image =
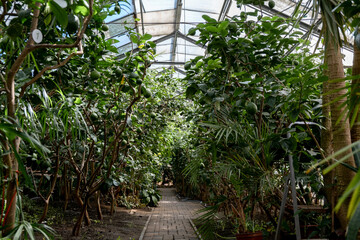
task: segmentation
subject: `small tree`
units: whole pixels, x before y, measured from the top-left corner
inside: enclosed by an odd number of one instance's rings
[[[19,100],[26,92],[29,87],[35,83],[48,71],[60,68],[69,62],[74,56],[84,54],[82,41],[88,29],[89,24],[94,15],[108,15],[107,9],[113,1],[74,1],[70,4],[66,1],[55,1],[51,0],[43,1],[6,1],[2,1],[0,20],[1,28],[0,33],[1,41],[0,46],[2,67],[0,71],[1,87],[0,92],[5,93],[7,103],[1,106],[2,114],[13,123],[17,123],[17,108]],[[6,194],[7,204],[5,210],[6,214],[3,225],[6,226],[2,232],[6,234],[14,228],[18,186],[19,168],[23,169],[21,174],[27,174],[15,155],[19,150],[21,138],[17,137],[13,139],[1,139],[4,151],[3,160],[7,187]],[[38,60],[35,55],[46,54],[47,59]],[[97,27],[101,28],[102,22]]]

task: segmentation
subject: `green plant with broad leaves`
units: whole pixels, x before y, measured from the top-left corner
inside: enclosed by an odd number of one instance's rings
[[[202,16],[206,22],[190,30],[189,34],[200,31],[199,43],[207,46],[207,56],[197,57],[185,65],[187,85],[186,96],[197,104],[192,113],[188,113],[188,119],[196,123],[197,131],[191,147],[186,153],[187,165],[183,169],[183,173],[193,185],[207,195],[202,197],[213,204],[201,218],[205,224],[201,227],[203,233],[211,238],[211,229],[206,223],[213,221],[216,211],[224,211],[226,217],[236,226],[234,231],[247,232],[248,220],[253,221],[255,216],[254,209],[260,209],[267,214],[268,223],[274,230],[277,224],[269,208],[279,201],[283,177],[287,172],[284,162],[285,156],[290,153],[306,156],[307,165],[319,155],[316,147],[305,148],[305,142],[315,137],[311,130],[303,128],[301,133],[292,132],[290,138],[286,138],[289,124],[296,121],[320,121],[321,113],[320,85],[326,78],[322,76],[319,66],[319,55],[311,54],[307,47],[308,42],[301,39],[301,33],[295,29],[289,32],[289,21],[278,17],[265,17],[255,12],[242,12],[239,16],[220,22],[208,16]],[[291,52],[292,46],[297,46],[295,53]],[[300,160],[296,157],[296,163],[300,165]]]
[[[130,190],[137,199],[140,189],[151,190],[160,173],[161,160],[157,154],[156,130],[166,127],[160,113],[151,113],[152,107],[162,109],[152,97],[158,90],[152,88],[152,82],[147,82],[147,70],[154,59],[155,45],[149,34],[139,35],[129,30],[128,34],[134,45],[142,47],[137,54],[128,53],[125,59],[117,59],[118,49],[112,45],[117,41],[105,37],[106,26],[103,24],[107,16],[115,14],[123,1],[76,1],[59,6],[58,1],[31,2],[15,1],[3,1],[8,9],[0,14],[1,29],[0,56],[4,64],[0,71],[1,76],[0,91],[5,93],[0,96],[0,113],[6,123],[2,124],[0,152],[5,160],[2,166],[6,171],[15,172],[8,167],[19,167],[20,177],[14,175],[9,183],[3,182],[3,187],[17,191],[15,187],[19,179],[19,189],[38,195],[44,203],[44,210],[39,220],[40,224],[46,219],[48,208],[54,193],[59,194],[66,210],[71,194],[75,197],[82,209],[72,233],[78,236],[83,220],[87,224],[91,223],[87,210],[89,198],[93,196],[98,199],[103,195],[112,199],[112,206],[116,206],[116,199],[123,189],[127,195]],[[8,204],[5,211],[12,213],[6,219],[8,228],[2,230],[7,235],[11,229],[16,229],[16,237],[29,227],[27,223],[17,218]],[[43,33],[43,42],[36,42],[28,35],[35,27]],[[8,22],[8,10],[13,12],[13,19]],[[13,195],[8,189],[7,196],[9,203]],[[148,136],[143,132],[147,126],[151,129]],[[39,146],[49,150],[44,154],[40,151]],[[147,149],[145,143],[154,145]],[[8,102],[5,97],[16,99]],[[101,207],[97,213],[101,219]],[[14,202],[20,203],[15,195]],[[139,102],[143,107],[136,108]],[[58,181],[60,174],[63,181]],[[19,137],[26,141],[21,143]],[[72,181],[75,176],[77,184]],[[17,27],[21,23],[23,28]],[[133,183],[134,178],[139,179]]]
[[[355,177],[354,177],[337,203],[334,209],[337,211],[344,202],[351,196],[351,200],[348,209],[349,225],[346,237],[346,239],[356,239],[360,225],[359,221],[360,217],[360,181],[360,176],[359,165],[355,168],[343,162],[349,157],[347,155],[341,156],[343,153],[349,149],[352,149],[352,154],[354,154],[358,162],[357,155],[360,151],[359,145],[360,141],[358,141],[339,151],[317,163],[312,166],[307,171],[308,173],[322,165],[332,160],[335,162],[323,170],[323,174],[327,174],[339,165],[343,165],[356,173]]]

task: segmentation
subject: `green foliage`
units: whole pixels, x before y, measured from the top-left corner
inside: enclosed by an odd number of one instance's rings
[[[44,239],[48,240],[53,239],[56,235],[55,231],[50,227],[44,224],[36,224],[25,221],[20,221],[22,222],[17,222],[15,227],[11,232],[9,235],[5,236],[5,239],[9,238],[10,239],[16,240],[25,239],[35,240],[35,232],[39,232]]]
[[[352,239],[356,239],[358,234],[358,232],[360,228],[360,204],[358,204],[353,214],[349,223],[349,226],[347,234],[346,239],[350,240]]]
[[[340,165],[340,164],[346,167],[357,173],[351,181],[342,195],[339,199],[334,209],[338,211],[343,203],[351,196],[350,202],[348,206],[348,217],[350,220],[349,225],[349,229],[347,235],[347,239],[355,239],[358,233],[359,227],[360,229],[358,218],[359,220],[360,196],[360,175],[359,166],[355,168],[344,163],[348,158],[349,154],[357,156],[360,151],[359,145],[360,141],[357,141],[346,147],[336,152],[332,155],[313,165],[306,171],[309,172],[321,165],[325,164],[331,160],[334,160],[334,163],[324,169],[323,173],[327,174],[336,167]],[[349,149],[352,149],[352,152],[338,159],[338,157]]]
[[[152,189],[144,189],[143,191],[142,189],[140,196],[142,200],[142,202],[148,206],[153,207],[159,206],[158,205],[159,200],[160,202],[161,196],[158,190]]]
[[[128,35],[141,50],[135,54],[128,53],[125,59],[117,59],[118,49],[112,45],[116,42],[106,38],[104,32],[108,30],[104,22],[106,17],[121,11],[119,3],[125,1],[95,1],[92,7],[85,1],[66,2],[66,6],[60,6],[53,0],[39,3],[40,9],[38,29],[44,34],[43,43],[55,44],[73,44],[80,35],[82,44],[78,51],[83,50],[83,55],[72,55],[77,50],[69,47],[40,48],[30,52],[16,74],[15,81],[17,108],[16,112],[18,124],[14,124],[15,120],[7,118],[8,110],[5,104],[5,95],[0,95],[1,137],[0,154],[5,155],[9,153],[4,142],[10,142],[19,136],[24,140],[16,157],[21,171],[20,188],[43,197],[49,195],[56,194],[65,199],[70,192],[78,192],[78,199],[89,199],[99,189],[107,199],[112,193],[117,199],[122,195],[136,203],[140,198],[140,190],[148,192],[151,200],[149,204],[156,205],[159,198],[158,193],[152,191],[160,178],[162,164],[168,160],[167,139],[160,136],[166,129],[166,119],[169,114],[165,112],[170,108],[175,109],[182,104],[173,102],[176,92],[159,86],[168,80],[168,87],[177,88],[176,82],[163,74],[153,73],[148,77],[150,64],[154,59],[155,45],[150,34],[139,35],[129,30]],[[34,3],[18,1],[9,3],[20,10],[10,26],[6,21],[0,23],[0,56],[4,66],[0,69],[1,78],[7,77],[7,73],[29,39],[28,33],[34,10]],[[30,225],[19,218],[14,235],[32,239]],[[34,81],[34,77],[47,66],[55,65],[66,59],[70,60],[64,65],[45,72],[40,79]],[[4,89],[3,81],[0,82],[0,92]],[[60,174],[63,182],[55,182]],[[76,185],[71,179],[78,179]],[[49,191],[54,182],[54,190]],[[20,22],[25,29],[18,27]],[[33,229],[41,227],[33,225]],[[1,169],[7,169],[3,164]]]
[[[187,74],[185,78],[187,84],[186,97],[194,101],[195,106],[191,113],[187,113],[187,120],[196,124],[195,128],[187,146],[176,150],[174,160],[177,164],[177,182],[184,179],[190,183],[190,187],[182,186],[182,193],[198,192],[195,189],[201,189],[203,199],[218,207],[217,211],[224,211],[226,218],[236,227],[235,231],[246,231],[249,223],[255,221],[252,209],[256,206],[267,212],[268,203],[281,201],[275,193],[283,184],[281,180],[286,173],[284,166],[285,156],[290,153],[296,156],[305,154],[298,168],[298,172],[318,156],[318,149],[313,146],[306,146],[310,133],[305,129],[301,129],[301,133],[291,132],[291,138],[286,138],[289,123],[301,120],[310,121],[319,121],[321,117],[320,85],[326,78],[322,77],[318,55],[312,55],[307,47],[308,42],[300,39],[301,33],[295,29],[289,33],[289,21],[281,18],[257,16],[257,12],[243,12],[237,17],[219,22],[207,16],[202,17],[207,21],[198,25],[191,33],[200,32],[198,44],[207,45],[207,56],[197,57],[186,64]],[[275,216],[268,216],[268,222],[276,225]],[[247,18],[251,15],[257,17],[257,23]],[[296,45],[296,53],[288,52]],[[205,225],[207,219],[201,219]],[[320,189],[314,184],[314,189]],[[221,200],[215,196],[221,196]]]

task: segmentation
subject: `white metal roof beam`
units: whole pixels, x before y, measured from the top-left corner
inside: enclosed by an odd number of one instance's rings
[[[262,10],[268,13],[268,14],[273,15],[279,16],[288,19],[292,17],[290,16],[277,10],[269,8],[269,7],[264,5],[263,7],[262,5]],[[318,28],[312,29],[312,27],[310,24],[300,21],[299,23],[301,28],[305,29],[306,31],[311,30],[311,34],[317,37],[321,36],[320,35],[320,31],[322,31]],[[353,52],[353,46],[351,43],[343,41],[343,48],[349,51]],[[247,6],[251,7],[251,8],[259,10],[257,7],[250,5]]]
[[[186,75],[186,72],[182,70],[175,66],[174,67],[173,66],[174,70],[184,75]]]
[[[209,11],[200,10],[196,9],[195,11],[195,9],[183,8],[183,10],[193,12],[199,13],[212,14],[219,14],[217,12]]]
[[[150,64],[153,64],[168,65],[174,66],[175,65],[183,65],[186,63],[184,62],[173,62],[159,61],[155,61]]]
[[[141,17],[142,29],[142,34],[145,34],[144,25],[144,20],[143,11],[145,11],[142,0],[139,0],[140,8]]]
[[[220,12],[219,16],[218,21],[223,21],[228,13],[230,9],[232,2],[232,0],[224,0],[224,3]]]
[[[180,26],[181,15],[182,7],[182,0],[176,0],[175,18],[174,28],[175,32],[175,33],[172,45],[171,56],[171,61],[175,61],[176,50],[177,46],[177,33],[179,32]]]
[[[173,37],[174,37],[175,33],[176,32],[174,32],[170,34],[165,36],[153,41],[156,45],[157,44],[161,42],[165,41]],[[122,58],[126,56],[126,54],[124,53],[119,55],[118,54],[118,58]],[[133,50],[133,53],[135,53],[139,51],[141,49],[137,48]]]
[[[185,71],[184,71],[180,69],[175,66],[169,66],[168,68],[164,69],[157,74],[157,76],[167,71],[168,70],[174,69],[176,71],[181,74],[186,75]]]
[[[206,47],[198,43],[197,42],[197,41],[181,33],[182,32],[177,32],[177,36],[191,43],[193,43],[193,44],[198,46],[202,48],[206,48]]]
[[[137,12],[136,7],[135,0],[132,0],[132,2],[134,10],[133,15],[134,19],[138,18],[137,17]],[[137,32],[139,32],[138,23],[139,22],[135,21],[135,25]]]

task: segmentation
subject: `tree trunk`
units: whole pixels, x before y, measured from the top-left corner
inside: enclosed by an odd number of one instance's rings
[[[4,164],[7,167],[5,171],[5,175],[9,181],[7,188],[6,198],[7,202],[7,206],[5,212],[6,214],[4,220],[3,226],[7,226],[3,230],[4,235],[8,234],[15,226],[16,215],[17,193],[18,171],[18,163],[14,153],[9,153],[3,156]],[[8,116],[11,121],[15,122],[16,116],[15,86],[15,74],[9,74],[7,80],[6,85],[8,90],[7,95],[7,104]],[[20,142],[20,138],[16,137],[12,142],[14,149],[11,148],[9,143],[4,146],[4,150],[12,152],[13,151],[19,151]]]
[[[331,122],[333,138],[333,151],[336,152],[351,144],[350,125],[349,120],[343,112],[347,111],[345,105],[346,97],[340,97],[346,95],[345,81],[332,81],[332,80],[344,78],[344,73],[341,54],[339,45],[335,46],[332,38],[327,40],[325,40],[326,44],[325,51],[325,57],[327,65],[327,71],[329,79],[328,84],[328,90],[334,92],[329,96],[331,101],[338,99],[330,105],[331,113]],[[356,173],[341,165],[335,168],[335,177],[334,196],[337,200],[342,194]],[[337,216],[340,222],[342,229],[346,229],[348,221],[347,214],[348,202],[345,202],[337,213]],[[355,166],[354,158],[351,155],[344,163]],[[351,153],[351,149],[339,156],[339,159],[347,154]]]
[[[100,191],[98,191],[95,193],[96,203],[96,207],[98,218],[99,220],[103,220],[103,217],[101,208],[101,204],[100,199],[101,195]],[[113,212],[113,202],[112,200],[111,210],[110,211],[112,216]],[[113,193],[112,196],[113,198]]]
[[[329,90],[329,82],[323,82],[323,105],[322,109],[324,118],[322,123],[324,128],[321,131],[321,147],[324,152],[325,157],[331,156],[333,154],[333,150],[332,146],[333,138],[331,124],[331,116],[330,111],[331,113],[330,105],[328,105],[330,102],[330,98],[327,94]],[[335,171],[331,171],[330,173],[323,176],[324,182],[324,193],[326,198],[329,203],[333,209],[335,204],[334,193],[334,179]],[[331,227],[333,233],[334,230],[334,213],[332,210],[332,222]],[[328,74],[326,71],[325,73],[327,76]]]
[[[6,193],[6,199],[7,203],[5,211],[5,215],[3,225],[4,229],[3,230],[3,235],[5,236],[15,227],[16,215],[17,193],[17,180],[18,182],[17,170],[18,166],[14,154],[9,154],[4,156],[7,160],[5,163],[8,167],[8,169],[6,169],[6,175],[8,180],[9,180]]]
[[[357,79],[353,79],[352,81],[351,88],[351,102],[350,106],[352,106],[352,108],[350,114],[350,118],[351,120],[354,116],[356,119],[351,130],[351,136],[352,142],[356,142],[356,141],[360,140],[360,128],[359,113],[356,113],[356,117],[354,112],[357,108],[356,105],[360,103],[360,78]],[[360,49],[354,44],[353,66],[352,70],[352,74],[353,76],[360,75]]]
[[[87,209],[88,203],[88,196],[87,198],[86,196],[83,204],[81,213],[78,219],[73,228],[72,234],[74,235],[72,236],[79,236],[80,231],[82,223],[85,217],[86,224],[87,223],[86,219],[88,215]]]
[[[8,226],[2,230],[4,235],[9,233],[15,226],[16,214],[17,193],[18,173],[18,162],[13,152],[3,156],[4,163],[7,168],[4,174],[8,177],[9,181],[7,192],[7,203],[6,214],[3,225]],[[15,76],[25,59],[28,54],[32,51],[30,47],[34,42],[31,36],[30,36],[27,42],[26,46],[21,53],[16,59],[12,65],[10,69],[7,70],[6,75],[6,81],[5,85],[7,94],[7,108],[9,120],[16,122],[16,107],[15,84]],[[38,15],[39,17],[41,3],[36,1],[33,16],[34,16],[31,23],[31,30],[36,29],[38,22]],[[16,137],[12,142],[15,149],[12,149],[12,151],[19,151],[20,142],[20,138]],[[9,146],[5,146],[6,151],[10,149]]]

